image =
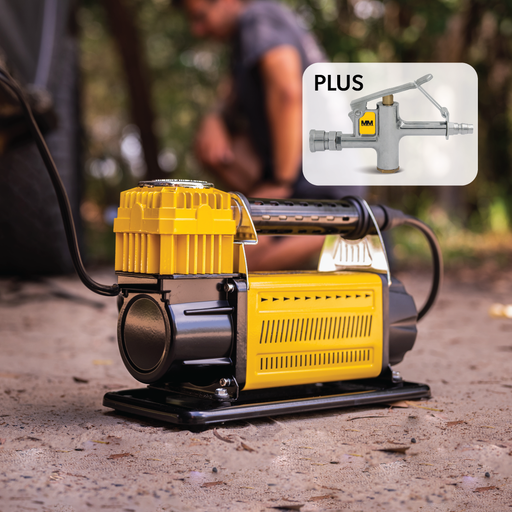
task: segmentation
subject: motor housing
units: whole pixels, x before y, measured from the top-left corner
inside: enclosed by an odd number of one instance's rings
[[[123,361],[133,378],[159,388],[191,386],[197,389],[217,389],[219,381],[237,384],[233,400],[241,392],[338,381],[375,378],[385,372],[390,364],[397,364],[413,346],[416,336],[416,310],[413,299],[395,279],[390,287],[385,273],[373,271],[346,271],[248,272],[243,247],[246,242],[258,238],[240,211],[245,206],[233,196],[210,187],[169,182],[151,182],[123,193],[116,223],[116,268],[123,299],[118,320],[118,344]],[[350,237],[357,229],[358,211],[347,201],[338,206],[320,203],[314,205],[289,203],[297,218],[297,207],[311,214],[309,224],[320,218],[316,210],[328,209],[323,223],[328,223],[338,208],[342,219],[336,228]],[[263,229],[268,229],[269,214],[260,213]],[[255,210],[264,206],[251,203]]]

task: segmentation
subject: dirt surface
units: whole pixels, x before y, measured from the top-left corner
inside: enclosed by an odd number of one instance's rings
[[[448,279],[435,309],[421,324],[416,346],[398,367],[405,379],[429,383],[434,398],[410,403],[407,407],[373,406],[285,416],[226,424],[198,433],[114,413],[101,405],[104,392],[139,386],[123,366],[116,343],[116,300],[90,294],[76,279],[62,278],[32,282],[0,280],[0,510],[72,511],[108,509],[130,511],[199,511],[334,510],[459,511],[468,510],[499,511],[512,509],[512,428],[510,411],[512,403],[512,319],[491,319],[487,312],[493,302],[512,303],[512,274],[484,281],[478,272]],[[426,293],[429,278],[410,274],[403,277],[409,291],[419,296]],[[102,282],[114,282],[112,275],[97,275]],[[389,448],[404,448],[403,453],[380,450]]]

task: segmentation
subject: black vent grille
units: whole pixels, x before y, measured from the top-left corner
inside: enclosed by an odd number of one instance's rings
[[[306,352],[306,353],[260,357],[260,371],[264,372],[266,371],[270,372],[280,370],[290,370],[310,368],[348,365],[356,363],[369,363],[372,361],[373,349],[354,349],[352,350],[343,350],[319,352]]]
[[[373,315],[343,315],[341,316],[326,316],[324,317],[264,320],[262,323],[260,338],[260,344],[286,343],[293,342],[330,340],[343,339],[366,338],[371,336],[372,323]]]

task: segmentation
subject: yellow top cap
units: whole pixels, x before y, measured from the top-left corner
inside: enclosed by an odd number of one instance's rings
[[[217,190],[207,183],[182,180],[158,180],[150,182],[142,182],[136,187],[121,193],[118,215],[114,222],[114,231],[116,235],[116,271],[158,274],[188,274],[231,273],[233,266],[233,242],[236,231],[236,225],[231,208],[231,198],[228,193]]]

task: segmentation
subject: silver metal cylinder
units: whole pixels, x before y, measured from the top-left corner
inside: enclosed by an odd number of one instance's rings
[[[445,136],[447,127],[446,126],[446,121],[435,122],[408,122],[400,120],[399,125],[399,131],[400,137],[409,136]]]
[[[252,219],[258,234],[286,235],[323,234],[347,234],[353,231],[358,224],[359,216],[357,209],[346,200],[313,200],[289,199],[281,200],[259,199],[248,199]]]
[[[399,114],[399,106],[398,102],[394,102],[391,106],[384,106],[381,101],[378,104],[378,139],[377,143],[374,147],[377,153],[377,167],[379,171],[386,173],[392,173],[398,171],[399,167],[399,145],[401,134],[398,126]]]

